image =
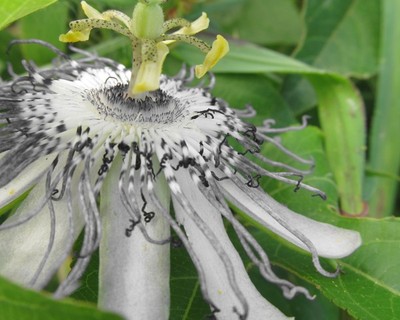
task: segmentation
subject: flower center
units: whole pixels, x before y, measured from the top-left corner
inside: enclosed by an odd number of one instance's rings
[[[138,98],[133,98],[126,95],[128,84],[118,84],[100,89],[90,89],[86,90],[86,98],[95,108],[101,116],[105,116],[107,120],[113,120],[119,123],[122,122],[128,125],[135,127],[139,126],[143,128],[158,128],[181,123],[186,120],[190,120],[188,111],[185,105],[180,102],[160,89],[147,93],[144,97]]]

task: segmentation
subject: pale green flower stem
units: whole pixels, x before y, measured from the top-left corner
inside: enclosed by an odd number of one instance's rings
[[[397,191],[399,187],[400,159],[400,151],[398,139],[400,132],[399,120],[400,118],[400,106],[399,102],[400,96],[400,42],[397,40],[400,36],[400,21],[398,15],[400,11],[400,1],[386,0],[382,2],[382,25],[381,50],[381,61],[377,84],[377,93],[376,104],[371,125],[371,129],[369,155],[369,168],[370,174],[367,178],[367,188],[365,194],[365,198],[368,202],[370,216],[380,218],[390,216],[395,213],[395,208]]]

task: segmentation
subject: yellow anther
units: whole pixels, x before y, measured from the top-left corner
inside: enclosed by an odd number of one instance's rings
[[[213,42],[211,50],[208,52],[204,60],[203,64],[195,66],[195,73],[197,78],[200,78],[212,68],[216,65],[216,63],[226,55],[229,51],[229,45],[226,39],[220,35],[217,35],[217,39]]]
[[[203,12],[201,16],[197,19],[191,23],[192,24],[188,27],[184,27],[178,30],[175,34],[180,34],[193,35],[198,33],[208,28],[210,22],[205,12]]]
[[[87,41],[89,38],[90,33],[91,29],[84,29],[86,30],[76,31],[70,30],[65,34],[61,34],[59,37],[59,41],[64,42],[68,42],[66,43],[72,42]]]

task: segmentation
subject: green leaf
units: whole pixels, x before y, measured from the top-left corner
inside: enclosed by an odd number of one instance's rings
[[[15,199],[10,203],[0,208],[0,221],[1,223],[3,219],[8,218],[8,215],[6,214],[13,214],[16,209],[23,200],[28,196],[29,192],[30,191],[27,191]],[[4,214],[4,218],[3,216]]]
[[[68,29],[68,14],[70,5],[65,2],[57,2],[57,3],[43,10],[36,11],[36,12],[25,17],[19,21],[20,31],[20,38],[25,39],[29,39],[33,38],[45,41],[57,47],[62,50],[65,50],[66,44],[59,41],[58,38],[61,33],[65,33]],[[55,54],[47,48],[37,45],[22,45],[22,51],[25,59],[29,59],[35,61],[36,64],[41,65],[49,62],[54,58]]]
[[[360,77],[367,77],[376,72],[378,63],[378,59],[380,16],[380,0],[374,0],[365,1],[361,0],[338,0],[332,1],[308,0],[305,12],[305,22],[307,26],[307,33],[304,42],[295,57],[317,67],[337,72],[348,75]]]
[[[366,196],[371,214],[377,217],[389,216],[393,214],[396,198],[396,191],[398,188],[398,182],[395,177],[398,175],[400,167],[400,150],[398,142],[398,138],[400,135],[400,127],[398,122],[400,118],[400,107],[399,103],[400,97],[399,89],[400,87],[400,44],[397,40],[400,36],[400,22],[397,15],[400,11],[400,1],[386,0],[382,2],[384,3],[383,23],[383,33],[381,49],[382,51],[382,62],[378,78],[377,99],[372,123],[369,166],[372,171],[383,173],[387,177],[372,175],[368,178]]]
[[[303,30],[303,24],[299,13],[293,0],[251,0],[245,2],[242,8],[240,17],[235,24],[232,30],[233,34],[238,34],[240,38],[259,44],[295,45],[300,39],[301,34]]]
[[[310,111],[317,106],[317,99],[315,91],[313,87],[310,82],[303,78],[299,76],[295,75],[288,75],[284,80],[282,88],[282,94],[285,99],[290,106],[290,107],[296,114],[300,115]]]
[[[211,22],[210,28],[217,30],[218,32],[229,33],[234,25],[238,23],[244,6],[249,0],[214,0],[212,1],[195,1],[199,3],[194,6],[193,11],[189,13],[189,20],[193,21],[195,19],[200,16],[202,12],[206,12]],[[184,5],[182,1],[174,0],[177,2],[178,10],[181,8],[183,12],[187,11],[187,6]]]
[[[4,78],[8,76],[6,65],[6,61],[4,53],[7,51],[7,48],[10,41],[13,40],[13,36],[8,32],[4,29],[0,34],[0,51],[2,54],[0,57],[0,77]],[[15,57],[16,55],[19,62],[20,60],[20,55],[14,53]]]
[[[196,320],[205,319],[207,315],[211,314],[210,308],[203,299],[199,284],[197,272],[186,250],[183,246],[179,246],[179,242],[171,248],[171,277],[170,281],[171,291],[171,300],[170,319],[183,320]]]
[[[47,6],[57,1],[58,0],[14,0],[12,1],[2,1],[0,5],[0,30],[2,29],[14,21],[20,18],[38,10]]]
[[[213,90],[213,95],[217,97],[223,98],[228,102],[231,107],[240,109],[249,104],[258,112],[256,116],[248,120],[257,125],[261,125],[265,119],[274,118],[279,125],[283,126],[292,124],[296,122],[289,109],[288,106],[279,93],[278,90],[271,80],[264,76],[252,74],[220,74]]]
[[[35,320],[51,320],[55,319],[60,320],[81,319],[90,320],[115,320],[122,319],[119,316],[97,310],[96,307],[89,304],[80,303],[69,299],[58,301],[52,299],[46,295],[22,288],[0,277],[0,318],[6,320],[10,319],[26,320],[24,319]]]
[[[300,38],[303,28],[303,26],[300,14],[292,0],[282,0],[278,1],[272,0],[248,0],[246,1],[237,1],[232,4],[232,1],[215,1],[218,3],[202,9],[207,11],[211,21],[222,25],[221,31],[237,35],[240,38],[260,44],[296,45]]]
[[[98,300],[99,275],[99,250],[97,249],[91,256],[89,264],[85,270],[81,280],[81,284],[79,288],[70,296],[73,298],[83,301],[90,302],[96,304]],[[82,242],[83,237],[82,233],[74,246],[76,252],[79,252]]]
[[[380,21],[380,0],[367,1],[357,0],[340,0],[330,1],[308,0],[305,7],[305,20],[307,31],[295,55],[296,58],[316,67],[344,74],[350,76],[366,78],[376,73],[378,66],[379,55]],[[290,105],[300,112],[305,112],[316,105],[316,96],[310,89],[309,83],[303,79],[290,77],[286,80],[284,95]]]
[[[212,72],[219,73],[266,73],[270,72],[293,73],[309,73],[326,74],[326,71],[314,68],[306,64],[274,51],[246,43],[241,43],[230,40],[230,51],[212,70]],[[204,56],[198,49],[181,43],[171,50],[172,55],[192,65],[202,63]]]

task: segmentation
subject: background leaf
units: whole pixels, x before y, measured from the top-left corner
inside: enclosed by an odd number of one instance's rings
[[[29,39],[33,38],[42,40],[52,44],[62,50],[65,50],[66,44],[59,41],[58,39],[59,35],[66,32],[66,27],[68,24],[68,15],[70,7],[69,3],[65,1],[59,1],[45,10],[39,10],[27,16],[20,20],[20,37],[23,39]],[[21,48],[24,58],[33,60],[37,64],[41,65],[46,63],[54,58],[55,54],[46,48],[38,45],[23,45]]]
[[[303,39],[299,44],[293,57],[316,67],[344,74],[349,76],[366,78],[375,74],[378,68],[379,54],[381,7],[382,1],[376,0],[367,1],[351,0],[337,0],[331,1],[307,0],[303,9],[306,29]],[[294,107],[299,113],[307,111],[317,105],[317,99],[309,83],[302,78],[292,76],[285,79],[284,95],[290,105]]]
[[[58,0],[15,0],[11,1],[1,1],[0,6],[0,30],[2,29],[14,21],[35,11],[45,7],[57,1]]]
[[[57,301],[50,298],[43,294],[26,289],[24,289],[1,278],[0,279],[0,317],[4,320],[12,320],[16,319],[23,320],[51,320],[55,319],[60,320],[81,319],[90,320],[123,320],[120,317],[107,312],[100,311],[94,306],[67,299],[61,301]]]
[[[185,248],[178,243],[180,242],[176,242],[171,248],[171,277],[170,281],[171,289],[171,302],[170,319],[183,320],[188,320],[205,319],[207,315],[211,314],[209,306],[205,303],[201,293],[197,272]]]
[[[359,0],[337,0],[333,1],[319,0],[307,0],[305,10],[305,21],[307,28],[307,34],[296,55],[297,58],[314,66],[348,75],[360,77],[367,77],[376,72],[378,61],[380,18],[380,0],[371,0],[367,1]]]
[[[213,90],[213,94],[217,97],[223,97],[229,103],[231,107],[240,109],[250,103],[257,111],[256,116],[247,120],[256,125],[261,125],[265,119],[272,118],[282,126],[288,125],[296,123],[296,120],[293,116],[287,104],[280,94],[277,85],[270,79],[262,75],[250,74],[243,75],[239,74],[222,74],[218,76],[218,80]]]
[[[244,42],[230,41],[230,50],[226,57],[225,57],[211,70],[216,73],[264,73],[271,72],[294,73],[327,73],[323,70],[313,68],[301,62],[274,51],[247,43]],[[203,54],[196,48],[186,45],[179,45],[170,53],[175,57],[192,65],[198,64],[202,62],[204,58]]]
[[[202,11],[206,10],[212,22],[212,26],[220,32],[235,34],[239,38],[259,44],[267,45],[296,45],[300,39],[303,29],[303,22],[293,0],[282,0],[278,1],[272,0],[218,0],[205,5],[200,5],[195,9],[198,16]],[[226,15],[227,7],[230,13]]]
[[[400,23],[398,17],[400,10],[400,1],[385,0],[383,3],[384,7],[383,18],[383,33],[381,45],[382,54],[384,58],[381,63],[377,88],[376,106],[374,111],[371,131],[370,144],[370,153],[369,165],[371,170],[385,174],[380,176],[372,174],[367,180],[367,189],[366,196],[372,216],[380,217],[389,216],[393,214],[395,206],[398,187],[398,181],[395,177],[399,174],[400,164],[400,150],[398,141],[392,138],[400,136],[400,128],[398,121],[400,118],[400,107],[399,103],[400,95],[399,91],[400,85],[400,42],[392,40],[400,38]]]

